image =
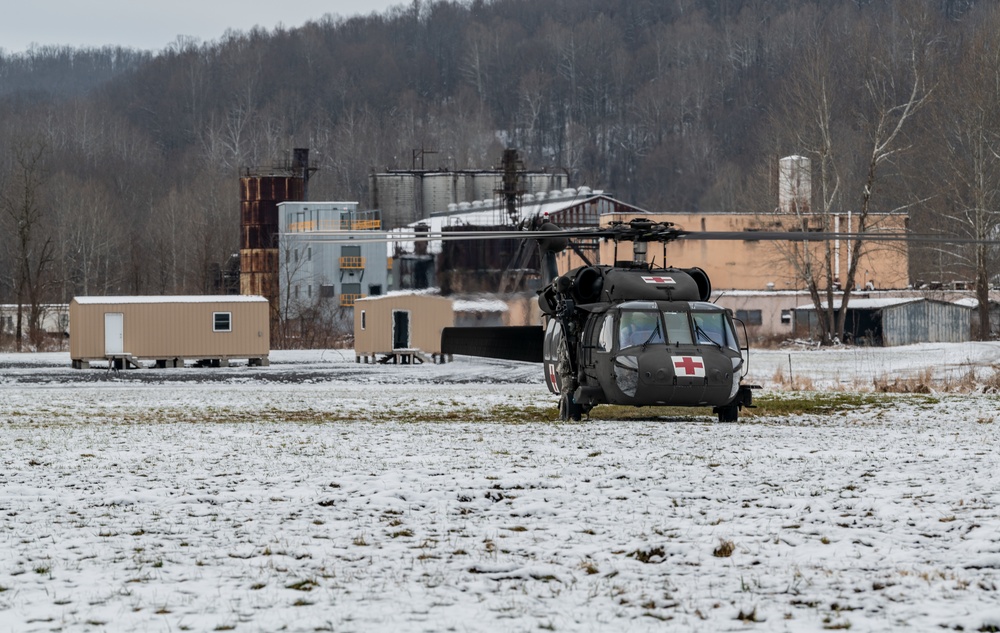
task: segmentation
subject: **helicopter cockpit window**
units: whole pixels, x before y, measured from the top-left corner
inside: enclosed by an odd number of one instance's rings
[[[691,314],[694,321],[697,340],[698,344],[711,344],[720,347],[726,346],[735,349],[739,349],[734,335],[722,313],[717,312],[709,313],[700,313],[696,312]]]
[[[623,310],[621,314],[619,325],[619,349],[650,344],[664,343],[658,310]]]
[[[683,312],[662,312],[666,326],[667,341],[671,344],[685,344],[689,345],[693,343],[691,331],[687,313]]]
[[[613,344],[614,332],[613,314],[609,313],[604,316],[602,324],[601,324],[598,338],[597,347],[598,351],[602,351],[606,352],[611,350]]]

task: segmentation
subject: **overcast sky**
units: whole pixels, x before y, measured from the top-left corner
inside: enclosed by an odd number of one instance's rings
[[[220,39],[227,29],[246,31],[257,25],[269,30],[280,24],[292,29],[328,13],[345,16],[384,12],[388,7],[410,3],[406,0],[97,0],[22,0],[17,2],[4,2],[3,18],[0,22],[0,47],[7,53],[23,52],[32,45],[67,45],[75,47],[99,47],[107,45],[120,45],[145,50],[158,51],[177,39],[177,35],[192,36],[205,43]]]

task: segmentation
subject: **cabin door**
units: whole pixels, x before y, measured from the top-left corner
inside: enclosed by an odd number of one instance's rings
[[[411,347],[410,342],[410,315],[409,311],[398,310],[393,312],[393,349],[408,349]]]
[[[105,355],[120,355],[124,353],[123,336],[123,313],[105,313]]]

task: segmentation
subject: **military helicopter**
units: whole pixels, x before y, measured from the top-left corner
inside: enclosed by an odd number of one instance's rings
[[[725,309],[710,302],[711,281],[701,268],[656,267],[645,259],[649,242],[667,243],[680,239],[715,240],[746,240],[747,232],[684,231],[672,223],[658,223],[643,219],[614,223],[606,227],[563,230],[541,217],[516,231],[405,234],[389,240],[535,239],[542,255],[545,285],[537,294],[544,322],[543,326],[451,327],[442,329],[441,353],[541,363],[548,391],[559,396],[560,419],[579,420],[599,404],[710,407],[721,422],[737,422],[742,409],[753,406],[754,384],[744,384],[750,358],[745,325]],[[802,242],[841,239],[974,243],[978,242],[956,238],[887,233],[877,235],[796,231],[755,231],[752,239]],[[571,240],[596,238],[616,242],[615,265],[594,265]],[[556,263],[556,254],[571,246],[586,264],[559,275]],[[633,260],[617,260],[617,243],[632,242]],[[363,242],[369,237],[359,234],[351,236]]]
[[[737,422],[741,408],[752,406],[752,385],[743,384],[748,364],[748,347],[740,343],[736,327],[742,324],[727,310],[709,302],[712,287],[708,275],[699,268],[654,267],[645,257],[648,242],[671,242],[685,234],[673,225],[638,219],[600,229],[563,232],[551,223],[541,224],[538,240],[549,282],[539,291],[538,301],[546,323],[543,327],[445,328],[442,334],[442,352],[543,363],[546,386],[559,397],[560,419],[579,420],[597,404],[710,407],[721,422]],[[586,264],[558,276],[554,256],[568,246],[570,237],[630,241],[634,250],[633,261],[616,261],[614,266],[592,264],[578,251]]]

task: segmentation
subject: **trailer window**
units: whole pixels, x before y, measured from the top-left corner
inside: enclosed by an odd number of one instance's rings
[[[218,332],[230,332],[232,329],[232,318],[230,312],[215,312],[213,315],[213,331]]]

